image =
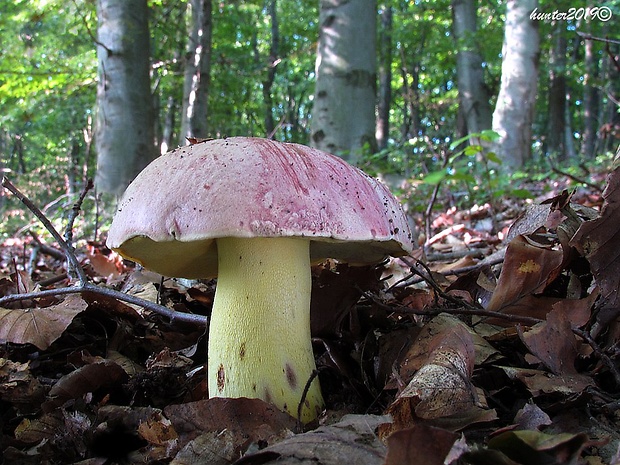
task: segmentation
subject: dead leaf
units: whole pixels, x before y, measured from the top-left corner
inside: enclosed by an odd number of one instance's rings
[[[12,310],[0,308],[0,340],[21,344],[31,343],[41,350],[47,349],[54,341],[60,337],[75,317],[86,309],[88,305],[79,295],[69,295],[59,304],[43,308],[16,309]]]
[[[475,354],[472,336],[468,330],[460,325],[456,325],[436,335],[428,344],[427,360],[415,374],[407,386],[387,409],[387,413],[392,416],[393,422],[380,428],[380,437],[387,437],[395,431],[410,427],[422,421],[455,430],[461,429],[472,423],[488,421],[496,418],[495,411],[484,408],[483,396],[472,384],[470,380],[473,371]]]
[[[447,456],[458,438],[458,434],[442,429],[423,424],[418,424],[411,428],[398,431],[395,432],[387,438],[387,455],[384,465],[444,465]]]
[[[102,247],[95,243],[89,241],[87,249],[86,255],[95,273],[99,276],[110,279],[117,279],[126,269],[123,263],[123,258],[115,252],[108,249],[102,250]],[[107,254],[103,252],[108,252]]]
[[[479,365],[498,352],[489,343],[461,321],[453,316],[446,314],[440,314],[434,318],[424,326],[415,340],[403,354],[401,358],[401,366],[399,370],[399,375],[404,382],[408,383],[417,371],[427,362],[429,355],[432,351],[431,345],[436,344],[435,338],[441,334],[446,334],[454,328],[459,327],[469,332],[472,339],[474,350],[474,363]]]
[[[575,434],[565,433],[551,435],[534,430],[509,431],[490,439],[488,445],[489,449],[498,451],[517,463],[532,465],[568,465],[577,464],[582,451],[590,442],[586,433]]]
[[[312,431],[292,436],[264,449],[257,453],[247,455],[235,462],[235,465],[261,465],[265,464],[284,465],[340,465],[347,463],[358,465],[383,465],[386,455],[386,447],[378,438],[375,432],[377,426],[387,420],[387,416],[359,415],[345,415],[338,423],[328,426],[322,426]]]
[[[603,193],[604,202],[599,219],[583,222],[569,243],[574,247],[589,261],[592,272],[601,291],[601,295],[603,300],[602,311],[599,317],[600,324],[603,326],[620,315],[620,297],[618,291],[620,284],[620,168],[616,168],[609,176],[607,185]]]
[[[43,410],[48,412],[59,406],[63,405],[68,400],[81,398],[84,394],[93,393],[101,389],[113,387],[127,378],[125,371],[118,364],[106,359],[99,359],[98,361],[81,367],[62,377],[51,389],[48,394],[49,400],[43,404]]]
[[[517,305],[524,297],[542,292],[546,285],[556,277],[563,260],[563,255],[562,251],[534,245],[523,236],[516,236],[508,246],[502,270],[496,287],[486,309],[492,311],[514,313],[511,307]]]
[[[179,436],[179,447],[184,448],[192,441],[205,434],[194,446],[203,451],[210,450],[214,453],[231,461],[239,457],[252,443],[261,441],[265,444],[270,444],[272,440],[296,428],[297,423],[293,418],[269,404],[259,399],[237,398],[213,398],[209,399],[177,405],[170,405],[164,409],[164,414],[171,421],[172,425]],[[184,461],[189,460],[188,454],[194,451],[193,457],[196,461],[199,456],[192,447],[191,451],[185,450]],[[224,435],[219,435],[224,431],[228,432]]]
[[[560,307],[548,313],[546,321],[535,325],[528,331],[519,331],[519,336],[530,352],[535,356],[553,373],[557,375],[576,375],[575,361],[578,354],[578,348],[577,341],[571,329],[571,323]]]
[[[0,357],[0,398],[5,402],[10,402],[18,405],[20,410],[25,408],[29,411],[36,410],[44,398],[45,390],[42,384],[30,373],[30,362],[23,363],[14,362]]]
[[[556,393],[565,395],[580,394],[589,386],[593,385],[594,381],[590,378],[581,374],[573,375],[554,375],[541,370],[513,367],[499,366],[511,379],[518,380],[524,384],[531,393],[534,398],[544,394]]]

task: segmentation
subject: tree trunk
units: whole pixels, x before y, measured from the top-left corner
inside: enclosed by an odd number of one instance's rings
[[[464,136],[468,134],[479,133],[483,130],[492,128],[492,111],[489,92],[484,80],[482,62],[483,62],[476,39],[477,25],[477,0],[452,0],[453,27],[457,50],[457,73],[460,109],[466,128]]]
[[[149,44],[148,9],[146,0],[98,0],[98,72],[96,146],[98,157],[96,183],[99,191],[120,194],[137,173],[153,159],[156,153],[154,138],[152,104],[149,70]]]
[[[208,104],[208,94],[210,79],[212,36],[212,0],[191,0],[187,5],[191,10],[190,19],[191,25],[185,63],[183,104],[179,145],[184,145],[188,143],[187,138],[205,138],[208,132],[207,126]]]
[[[273,138],[276,128],[273,113],[273,106],[272,89],[275,79],[277,66],[279,59],[279,28],[277,14],[277,0],[271,0],[268,5],[269,11],[269,15],[271,19],[271,37],[270,52],[268,62],[267,76],[263,81],[262,90],[265,109],[265,131],[268,138]]]
[[[585,54],[585,62],[586,72],[584,76],[583,111],[584,122],[583,131],[583,136],[581,150],[581,154],[586,158],[593,158],[595,155],[596,142],[598,126],[599,100],[598,89],[594,86],[594,82],[598,74],[598,60],[594,51],[593,40],[584,40]]]
[[[379,42],[379,86],[377,107],[376,137],[378,149],[382,150],[386,148],[388,143],[390,127],[389,121],[392,96],[392,72],[391,68],[393,59],[392,48],[392,21],[393,13],[391,5],[385,5],[380,15],[381,23]]]
[[[538,72],[539,40],[537,23],[528,17],[537,5],[537,0],[507,0],[507,7],[504,42],[502,50],[502,68],[501,85],[493,118],[493,129],[501,135],[494,148],[497,155],[502,159],[509,170],[521,168],[531,158],[532,132],[532,123],[535,104]]]
[[[375,49],[376,25],[376,8],[374,0],[320,0],[320,27],[316,71],[316,82],[312,116],[311,142],[317,148],[340,155],[352,163],[359,161],[363,147],[369,145],[374,150],[376,146],[375,131],[376,55]]]
[[[549,61],[549,87],[547,101],[548,99],[548,123],[546,139],[546,153],[555,156],[560,160],[566,160],[565,133],[566,91],[566,61],[567,43],[565,35],[565,26],[564,22],[556,22],[553,29],[552,43]]]

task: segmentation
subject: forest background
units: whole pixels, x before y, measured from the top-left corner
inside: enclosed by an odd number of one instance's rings
[[[365,60],[370,77],[370,131],[327,147],[388,181],[412,211],[424,208],[429,194],[440,179],[455,202],[476,203],[491,195],[531,195],[519,188],[519,179],[546,179],[558,165],[577,172],[584,163],[608,163],[618,144],[620,120],[618,102],[620,87],[617,32],[620,2],[604,2],[593,10],[566,2],[431,1],[353,1],[362,12],[329,13],[348,2],[279,1],[187,1],[39,0],[3,2],[0,16],[0,167],[52,216],[63,214],[89,178],[97,177],[98,191],[119,192],[149,159],[186,142],[186,137],[260,136],[318,146],[319,117],[315,113],[321,70],[316,58],[327,55],[320,38],[330,37],[342,21],[331,21],[344,15],[359,41],[326,50],[352,62]],[[132,87],[146,86],[148,98],[137,105],[128,100],[121,101],[121,112],[150,126],[121,137],[110,131],[113,142],[105,146],[105,130],[97,129],[97,114],[102,105],[102,55],[115,56],[110,40],[134,44],[133,69],[146,62],[146,77]],[[522,113],[506,117],[525,124],[523,155],[502,154],[494,134],[502,84],[502,60],[510,43],[509,28],[524,27],[529,42],[522,47],[523,60],[534,61],[524,80],[534,84],[535,100],[522,102]],[[3,193],[0,199],[3,218],[1,233],[7,238],[29,215]],[[369,128],[368,111],[353,109],[335,88],[334,104],[347,109],[344,116],[352,126]],[[147,139],[146,159],[131,166],[133,146],[143,144]],[[116,161],[110,176],[118,183],[106,184],[101,174]],[[521,12],[516,21],[505,21],[510,9]],[[123,15],[139,26],[123,27]],[[360,42],[370,37],[371,47]]]

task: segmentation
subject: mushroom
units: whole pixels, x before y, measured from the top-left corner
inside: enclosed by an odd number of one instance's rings
[[[311,263],[330,258],[357,264],[378,263],[388,255],[399,256],[412,251],[412,240],[406,217],[399,203],[383,184],[335,156],[301,145],[247,137],[234,137],[181,147],[158,158],[145,168],[128,187],[121,200],[108,235],[107,245],[125,257],[165,276],[192,278],[218,277],[209,329],[207,373],[209,397],[241,397],[260,398],[295,416],[307,383],[312,379],[315,365],[311,343],[310,324]],[[305,396],[300,419],[306,423],[315,419],[324,407],[318,379],[314,377]]]

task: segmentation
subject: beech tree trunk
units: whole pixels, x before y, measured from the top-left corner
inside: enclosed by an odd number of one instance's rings
[[[270,51],[267,66],[267,74],[262,83],[262,90],[265,109],[265,130],[267,138],[273,138],[276,128],[273,112],[273,106],[272,89],[276,74],[277,67],[279,60],[279,27],[277,13],[277,0],[271,0],[268,6],[268,10],[271,21],[271,38]]]
[[[95,139],[97,158],[96,184],[100,192],[120,194],[139,171],[154,158],[156,154],[150,81],[148,9],[146,0],[99,0],[97,5],[98,19],[98,76],[96,132]]]
[[[598,60],[594,51],[592,39],[584,40],[586,72],[584,76],[583,111],[584,122],[581,154],[586,158],[593,158],[596,153],[596,148],[597,132],[599,124],[598,118],[599,110],[599,94],[598,89],[594,86],[594,82],[599,73]]]
[[[460,109],[465,125],[465,132],[462,136],[475,133],[479,133],[483,130],[492,128],[492,112],[489,91],[485,83],[482,62],[483,62],[476,39],[477,25],[477,0],[452,0],[453,27],[457,50],[457,73]]]
[[[566,92],[567,90],[566,81],[566,61],[567,43],[565,35],[565,25],[561,22],[557,22],[554,26],[549,61],[548,117],[548,123],[546,139],[546,153],[556,157],[560,160],[566,160],[565,133]]]
[[[389,139],[390,125],[389,117],[392,98],[392,72],[391,67],[393,59],[392,46],[392,19],[393,13],[391,5],[385,5],[380,14],[381,26],[379,40],[379,87],[377,103],[376,137],[378,149],[382,150],[386,148]]]
[[[502,50],[502,68],[501,85],[493,117],[493,129],[501,135],[494,148],[496,153],[503,161],[508,170],[520,169],[531,158],[532,132],[532,123],[535,104],[538,74],[539,42],[538,25],[528,17],[537,5],[537,0],[507,0],[507,7],[504,42]]]
[[[212,0],[191,0],[188,4],[191,25],[185,63],[183,104],[179,145],[184,145],[188,143],[187,138],[205,138],[208,132],[208,94],[210,79],[212,36]]]
[[[320,0],[320,25],[316,72],[316,82],[312,115],[311,142],[314,147],[342,156],[350,162],[355,163],[359,160],[363,147],[368,144],[373,151],[376,147],[375,134],[376,53],[376,9],[375,0]]]

